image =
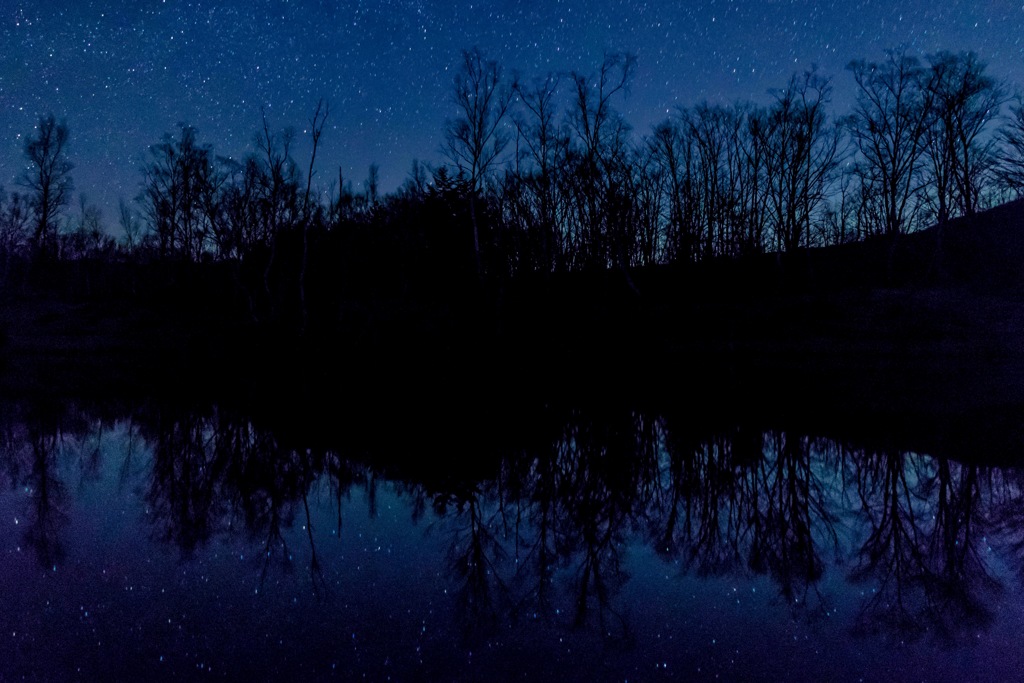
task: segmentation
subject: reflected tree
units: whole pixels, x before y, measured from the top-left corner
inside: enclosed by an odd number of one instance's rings
[[[965,629],[987,626],[992,617],[987,601],[999,585],[990,574],[982,547],[985,534],[978,526],[985,524],[979,513],[981,498],[979,474],[977,467],[953,465],[947,461],[894,453],[867,454],[858,472],[857,490],[870,525],[869,536],[859,552],[859,563],[851,575],[855,580],[870,581],[877,586],[863,606],[857,623],[860,629],[873,629],[879,624],[893,627],[904,633],[918,635],[929,629],[950,640]]]
[[[154,457],[152,478],[147,498],[151,507],[151,517],[159,538],[177,545],[185,557],[189,557],[200,547],[207,543],[226,514],[227,502],[220,496],[219,481],[226,463],[219,459],[214,444],[214,435],[209,415],[187,413],[172,417],[162,414],[153,438]]]
[[[489,631],[497,625],[500,616],[510,604],[508,588],[504,578],[504,562],[508,558],[504,543],[501,503],[485,498],[479,490],[471,489],[457,494],[436,497],[434,504],[435,513],[444,518],[451,534],[447,560],[448,567],[460,585],[457,595],[461,612],[466,619],[468,632],[481,627]]]
[[[779,584],[783,596],[789,599],[807,597],[807,592],[821,577],[825,570],[820,550],[831,548],[834,555],[838,553],[838,539],[835,529],[836,513],[829,508],[831,502],[824,479],[836,476],[835,470],[812,460],[809,440],[790,434],[777,433],[772,436],[768,451],[755,470],[755,480],[751,497],[749,566],[756,571],[770,573]]]
[[[987,559],[991,529],[983,511],[994,506],[985,502],[982,481],[985,474],[978,466],[955,464],[944,458],[937,461],[936,479],[928,484],[938,490],[925,492],[930,501],[934,501],[933,527],[926,547],[930,582],[928,593],[929,610],[934,614],[933,623],[945,629],[944,636],[952,637],[954,632],[968,627],[981,628],[988,626],[994,618],[987,601],[1000,587],[990,572]],[[991,486],[985,486],[984,490],[991,491]]]
[[[45,568],[55,567],[62,562],[65,556],[65,549],[61,537],[61,530],[69,521],[66,509],[67,485],[55,474],[56,466],[57,436],[44,434],[31,429],[32,466],[27,481],[27,486],[30,492],[31,510],[26,524],[25,537],[26,543],[33,549],[40,564]]]

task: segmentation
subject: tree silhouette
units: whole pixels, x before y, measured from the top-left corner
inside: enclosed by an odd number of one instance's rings
[[[952,53],[944,51],[931,56],[928,84],[933,113],[928,133],[928,149],[936,208],[936,216],[940,224],[948,219],[954,206],[963,215],[972,216],[977,210],[984,176],[993,159],[994,138],[985,138],[984,132],[996,118],[1005,99],[1005,88],[984,73],[986,66],[973,52]]]
[[[299,300],[301,319],[299,330],[300,336],[305,334],[308,323],[308,313],[306,295],[306,286],[309,252],[310,226],[315,221],[322,221],[322,208],[318,202],[312,202],[310,196],[313,178],[315,173],[315,162],[326,120],[329,114],[329,106],[321,99],[317,104],[310,121],[310,127],[311,149],[306,188],[303,201],[302,238],[302,249],[298,280]]]
[[[881,223],[877,229],[888,235],[906,232],[912,223],[915,198],[920,186],[921,159],[931,111],[932,93],[926,86],[927,73],[918,60],[904,50],[887,52],[886,60],[879,63],[856,60],[848,64],[857,86],[857,98],[853,113],[847,120],[847,125],[860,156],[858,168],[866,202],[879,202]]]
[[[577,249],[582,266],[605,268],[610,266],[623,267],[628,264],[628,246],[631,224],[626,178],[631,152],[628,143],[629,126],[613,106],[614,99],[626,90],[636,66],[636,55],[624,53],[607,53],[596,73],[590,76],[575,72],[571,75],[573,83],[573,103],[569,111],[568,124],[575,136],[568,170],[571,174]]]
[[[654,163],[659,164],[665,183],[668,211],[665,229],[665,248],[668,260],[687,259],[693,251],[687,228],[692,223],[692,219],[688,214],[693,204],[687,200],[690,194],[687,189],[692,180],[690,172],[692,161],[691,149],[683,135],[679,123],[674,120],[668,120],[657,125],[648,139],[648,143]]]
[[[187,261],[194,261],[207,251],[215,234],[219,232],[219,192],[227,176],[216,166],[211,145],[198,145],[195,128],[181,123],[179,140],[175,140],[168,134],[157,144],[150,148],[151,161],[143,168],[143,189],[139,199],[158,242],[159,254],[162,258],[177,256]]]
[[[634,55],[609,51],[595,68],[521,82],[476,48],[464,50],[449,93],[455,112],[444,128],[444,168],[416,163],[408,181],[389,195],[373,163],[360,190],[338,172],[318,187],[326,106],[321,100],[308,123],[313,150],[299,168],[294,159],[295,131],[273,131],[266,117],[247,154],[238,160],[218,158],[188,125],[149,148],[136,219],[126,206],[113,214],[125,233],[119,248],[103,238],[102,217],[88,205],[67,221],[61,214],[70,192],[66,126],[44,116],[25,152],[32,164],[21,180],[27,191],[0,202],[0,275],[10,284],[25,254],[92,263],[62,269],[62,283],[92,276],[98,258],[125,261],[110,268],[131,273],[133,293],[145,269],[135,266],[156,254],[175,263],[150,270],[196,285],[211,316],[256,326],[263,340],[343,334],[350,322],[363,329],[349,339],[379,338],[394,320],[447,333],[472,329],[506,335],[505,312],[526,310],[544,292],[569,284],[613,281],[563,273],[619,271],[629,287],[661,280],[648,265],[741,259],[753,264],[764,251],[786,252],[884,233],[892,236],[961,214],[970,215],[994,200],[992,177],[1004,192],[1019,192],[1024,185],[1024,117],[1019,106],[996,138],[993,123],[1007,93],[972,53],[940,52],[921,62],[906,50],[890,50],[880,62],[854,61],[848,66],[856,88],[856,106],[840,127],[830,112],[833,83],[813,71],[793,75],[766,105],[699,103],[680,110],[645,134],[635,132],[618,109],[637,67]],[[795,259],[776,259],[774,268],[790,268]],[[208,295],[215,290],[225,295],[215,305]],[[242,310],[214,310],[219,303]]]
[[[0,283],[6,284],[10,275],[12,264],[18,257],[24,254],[29,242],[29,235],[31,219],[31,208],[28,201],[24,195],[17,193],[8,194],[0,186]]]
[[[33,135],[28,138],[25,145],[25,154],[28,166],[21,176],[20,184],[25,188],[32,213],[33,232],[31,237],[33,256],[36,260],[55,257],[57,250],[56,239],[60,213],[70,200],[73,190],[71,174],[74,166],[67,160],[67,147],[69,139],[69,130],[65,122],[58,123],[52,113],[40,118]]]
[[[469,184],[474,253],[478,275],[482,275],[480,233],[476,213],[476,195],[483,190],[485,180],[493,165],[505,149],[510,137],[502,126],[513,95],[513,88],[503,82],[502,70],[496,61],[487,59],[478,47],[463,51],[461,68],[454,81],[452,100],[459,113],[458,117],[447,123],[443,151],[459,172],[466,176]]]
[[[736,248],[734,212],[736,184],[740,176],[740,165],[744,162],[739,143],[744,127],[744,112],[737,109],[711,105],[705,102],[681,113],[683,129],[690,158],[690,179],[684,185],[688,195],[684,201],[692,208],[687,212],[692,222],[684,231],[689,234],[684,241],[693,247],[692,260],[708,259],[718,255],[735,255]]]
[[[768,110],[762,135],[764,139],[767,204],[777,250],[791,252],[807,243],[815,217],[830,192],[839,154],[839,130],[829,124],[825,108],[831,98],[831,84],[813,71],[791,77],[788,85],[775,95],[776,100]]]
[[[565,267],[560,214],[559,162],[565,157],[566,141],[555,119],[557,108],[556,98],[559,79],[556,74],[549,74],[543,79],[536,81],[529,87],[517,82],[515,89],[519,106],[513,118],[516,128],[516,147],[519,152],[512,172],[506,176],[502,194],[503,214],[512,229],[525,233],[527,241],[519,257],[531,266],[544,272],[562,271]]]
[[[1001,144],[996,154],[997,158],[996,175],[1001,186],[1019,196],[1024,195],[1024,100],[1018,98],[1011,108],[1011,115],[999,132],[998,139]]]
[[[118,204],[118,223],[124,235],[124,247],[130,253],[140,246],[142,234],[142,225],[138,216],[132,208],[130,204],[121,197]]]

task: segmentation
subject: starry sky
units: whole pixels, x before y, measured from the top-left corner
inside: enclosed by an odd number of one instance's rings
[[[1017,87],[1024,83],[1024,0],[843,0],[824,2],[797,0],[680,0],[660,3],[635,0],[305,0],[0,0],[0,183],[12,191],[23,163],[24,140],[42,113],[67,119],[76,190],[103,209],[105,222],[114,226],[118,198],[133,199],[138,193],[147,148],[184,121],[220,155],[240,157],[249,151],[264,109],[273,128],[294,127],[301,136],[320,97],[331,105],[315,181],[327,186],[339,167],[358,189],[370,163],[380,164],[381,189],[389,191],[402,182],[414,158],[438,164],[445,121],[456,114],[449,96],[462,49],[476,46],[527,81],[550,72],[594,72],[606,50],[635,52],[639,64],[629,93],[617,105],[640,135],[678,106],[700,102],[770,101],[769,89],[782,87],[792,73],[815,65],[834,82],[834,112],[844,114],[853,100],[853,80],[843,67],[853,58],[880,59],[885,49],[905,45],[915,52],[974,50],[989,66],[989,73]],[[293,152],[301,168],[309,150],[301,138]]]

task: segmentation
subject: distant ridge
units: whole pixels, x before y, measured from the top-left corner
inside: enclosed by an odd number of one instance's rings
[[[1017,199],[967,217],[959,217],[907,235],[871,237],[862,242],[808,250],[807,255],[816,285],[935,286],[969,286],[989,294],[998,294],[1016,298],[1024,297],[1024,199]]]

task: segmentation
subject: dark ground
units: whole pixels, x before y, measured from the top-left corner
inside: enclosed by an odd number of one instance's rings
[[[618,405],[653,411],[681,411],[706,424],[753,423],[765,428],[801,427],[912,450],[970,452],[985,460],[1020,460],[1024,439],[1024,209],[1018,203],[895,240],[882,239],[784,257],[769,256],[690,267],[524,279],[451,300],[344,300],[331,323],[300,336],[285,327],[258,324],[238,310],[225,309],[209,275],[202,287],[179,287],[176,279],[128,293],[92,295],[67,287],[10,294],[0,314],[3,342],[0,388],[9,397],[116,399],[151,397],[183,402],[226,402],[298,422],[363,425],[409,418],[426,427],[453,415],[508,430],[551,405]],[[77,274],[64,272],[59,279],[74,282]]]

